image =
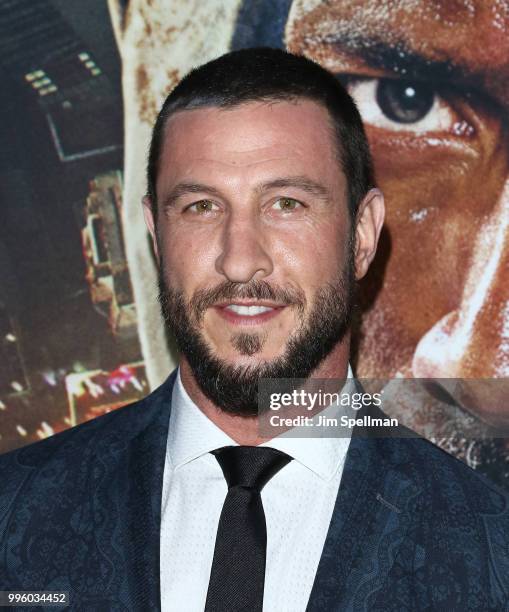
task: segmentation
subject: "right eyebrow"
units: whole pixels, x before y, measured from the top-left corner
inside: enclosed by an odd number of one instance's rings
[[[213,187],[201,183],[191,182],[181,182],[174,186],[170,192],[163,198],[162,205],[163,209],[173,206],[180,197],[188,194],[203,193],[208,194],[214,197],[220,197],[220,192]]]

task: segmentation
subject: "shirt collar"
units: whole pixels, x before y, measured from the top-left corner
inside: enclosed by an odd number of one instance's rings
[[[215,449],[225,446],[237,445],[237,443],[211,421],[198,407],[192,400],[185,389],[181,379],[179,367],[173,390],[167,449],[173,468],[175,469]]]
[[[238,444],[208,418],[192,400],[185,389],[181,379],[179,368],[173,389],[167,448],[167,455],[174,470],[185,464],[218,448]],[[282,451],[326,481],[331,479],[345,460],[351,437],[287,437],[281,435],[260,445],[274,448]],[[349,363],[347,379],[345,387],[353,382],[353,373]]]

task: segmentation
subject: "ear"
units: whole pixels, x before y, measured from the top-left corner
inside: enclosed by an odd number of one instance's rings
[[[374,258],[381,230],[383,225],[385,213],[384,198],[382,193],[379,189],[373,188],[366,195],[360,203],[356,218],[355,274],[357,280],[361,279],[366,274],[370,264]]]
[[[113,32],[118,46],[120,47],[122,43],[125,27],[125,15],[128,9],[128,1],[124,0],[108,0],[108,6],[111,19]]]
[[[146,226],[151,236],[153,249],[156,260],[158,263],[160,260],[157,238],[156,226],[153,213],[152,204],[150,197],[146,195],[144,196],[142,201],[143,207],[143,212]]]

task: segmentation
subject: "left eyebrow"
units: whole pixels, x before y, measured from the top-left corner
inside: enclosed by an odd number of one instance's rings
[[[264,193],[271,190],[292,187],[303,191],[323,199],[330,199],[330,194],[328,190],[325,186],[318,182],[305,176],[300,175],[298,176],[279,177],[270,181],[263,183],[256,188],[259,193]]]

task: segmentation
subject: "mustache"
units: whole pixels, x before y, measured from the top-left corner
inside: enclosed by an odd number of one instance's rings
[[[189,302],[190,308],[197,320],[200,320],[207,309],[219,302],[230,301],[237,299],[248,299],[269,300],[282,305],[291,305],[296,307],[301,317],[305,311],[306,303],[306,298],[303,290],[295,287],[283,287],[271,284],[266,281],[260,280],[255,280],[246,284],[229,281],[225,281],[213,288],[197,290]]]

